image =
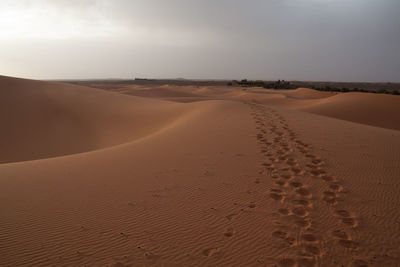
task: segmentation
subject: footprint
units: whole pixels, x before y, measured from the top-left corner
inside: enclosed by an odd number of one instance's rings
[[[308,228],[311,224],[310,220],[306,218],[298,218],[295,220],[295,224],[300,227],[304,228]]]
[[[317,239],[315,235],[311,234],[307,233],[309,234],[303,234],[302,236],[302,240],[309,242],[317,242]]]
[[[336,193],[332,191],[324,191],[323,193],[326,197],[330,197],[331,198],[336,197]]]
[[[230,228],[226,229],[226,230],[223,235],[226,237],[232,237],[234,233],[233,228]]]
[[[305,197],[310,197],[311,195],[311,194],[306,188],[302,187],[301,187],[297,189],[296,192],[297,193],[302,196]]]
[[[291,170],[294,174],[299,175],[303,174],[305,172],[300,169],[295,167],[292,167]]]
[[[257,205],[253,202],[249,202],[251,203],[247,206],[250,208],[255,208],[256,206]]]
[[[337,199],[333,197],[329,197],[325,196],[323,199],[323,201],[327,203],[327,204],[332,206],[337,204]]]
[[[266,170],[271,173],[271,172],[275,170],[275,167],[273,166],[268,166],[270,167],[266,167]]]
[[[296,138],[295,142],[298,144],[303,146],[304,144],[301,140],[297,140]]]
[[[294,181],[290,183],[291,186],[297,188],[301,187],[304,185],[300,182]]]
[[[283,200],[283,196],[279,194],[275,193],[270,193],[270,197],[273,199],[278,201],[282,201]]]
[[[272,188],[274,189],[270,189],[271,192],[280,193],[284,192],[280,189],[276,189]]]
[[[337,184],[332,184],[328,187],[335,192],[340,192],[344,189],[343,188],[341,185]]]
[[[335,178],[331,176],[327,175],[323,175],[322,178],[325,182],[331,182],[335,180]]]
[[[318,256],[321,255],[321,251],[320,251],[319,247],[318,247],[314,245],[307,245],[306,247],[305,245],[305,250],[306,252],[311,254],[314,255]]]
[[[286,152],[282,150],[279,150],[275,153],[278,155],[285,155],[286,153]]]
[[[349,239],[349,235],[343,230],[334,230],[332,233],[333,236],[338,238],[341,239]]]
[[[278,209],[278,212],[283,215],[288,215],[289,213],[289,209],[285,208],[282,208]]]
[[[277,162],[280,160],[274,157],[270,157],[269,160],[271,160],[273,162]]]
[[[277,230],[278,231],[274,231],[272,234],[272,236],[276,237],[277,238],[285,239],[287,237],[287,233],[283,231]]]
[[[349,212],[345,210],[336,210],[336,213],[342,217],[349,218],[347,217],[351,217],[351,216],[350,212]]]
[[[321,159],[315,158],[313,158],[312,161],[313,164],[317,165],[321,165],[323,163]]]
[[[293,245],[295,242],[296,241],[294,237],[288,236],[290,237],[286,237],[285,240],[289,245]]]
[[[273,164],[269,162],[266,162],[261,164],[265,167],[269,167],[273,166]]]
[[[356,227],[358,224],[357,220],[354,218],[342,218],[342,223],[351,227]]]
[[[287,158],[287,156],[283,155],[281,156],[280,156],[277,158],[281,161],[285,161]]]
[[[299,151],[303,154],[305,154],[309,151],[307,149],[299,148]]]
[[[310,172],[313,176],[321,176],[325,174],[326,172],[324,170],[320,169],[311,169]]]
[[[275,185],[276,184],[280,186],[286,186],[287,184],[287,182],[282,180],[277,180],[279,181],[275,181]]]
[[[293,209],[292,210],[293,214],[294,214],[298,216],[303,217],[307,215],[308,215],[308,211],[303,207],[297,207]]]

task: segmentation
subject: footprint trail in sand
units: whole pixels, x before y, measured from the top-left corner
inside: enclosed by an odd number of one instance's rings
[[[297,252],[295,256],[285,256],[276,259],[276,265],[281,266],[321,266],[329,262],[330,253],[328,244],[336,244],[345,248],[353,260],[353,266],[369,266],[357,254],[358,243],[352,238],[352,233],[358,225],[358,221],[352,212],[337,208],[338,204],[343,201],[344,189],[342,181],[326,172],[324,159],[315,154],[311,146],[300,140],[297,133],[290,128],[285,118],[272,108],[253,102],[249,102],[251,113],[255,122],[257,131],[256,138],[260,148],[260,152],[265,156],[265,160],[261,165],[262,169],[260,173],[264,178],[273,179],[274,188],[270,188],[269,197],[280,203],[281,207],[277,212],[276,230],[270,234],[274,237],[281,240],[291,249]],[[331,233],[316,233],[313,226],[321,223],[316,216],[312,216],[314,207],[321,204],[325,205],[330,215],[338,219]],[[325,188],[320,196],[316,188],[317,183]]]

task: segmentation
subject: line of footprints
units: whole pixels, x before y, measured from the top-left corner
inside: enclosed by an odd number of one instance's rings
[[[276,266],[320,266],[324,252],[323,241],[327,238],[334,239],[337,244],[349,250],[354,255],[359,245],[351,238],[350,231],[357,226],[358,222],[351,212],[335,208],[343,191],[343,185],[337,178],[328,174],[324,169],[324,161],[318,156],[313,154],[311,147],[297,138],[297,134],[290,129],[285,119],[277,112],[271,108],[263,105],[251,102],[249,104],[256,126],[257,133],[256,137],[261,151],[266,158],[262,165],[260,173],[274,180],[275,186],[270,189],[269,195],[272,199],[281,203],[282,207],[277,212],[279,219],[276,224],[277,228],[272,234],[272,236],[283,241],[283,245],[289,246],[298,249],[298,258],[281,258],[276,260]],[[338,227],[331,232],[328,237],[320,237],[313,233],[311,214],[313,210],[313,202],[322,200],[339,220]],[[304,181],[309,177],[323,180],[326,188],[322,196],[313,196]],[[359,267],[369,266],[363,259],[354,259],[353,265]],[[254,183],[260,183],[260,179],[256,179]]]

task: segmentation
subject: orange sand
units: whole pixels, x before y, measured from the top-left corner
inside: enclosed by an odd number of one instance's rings
[[[400,96],[350,93],[336,94],[303,89],[292,91],[256,89],[243,90],[237,87],[159,86],[155,87],[125,86],[103,90],[67,84],[0,77],[0,161],[0,266],[58,265],[63,266],[345,266],[398,266],[400,262],[400,164]]]

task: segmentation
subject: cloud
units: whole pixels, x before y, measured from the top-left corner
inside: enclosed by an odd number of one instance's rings
[[[143,76],[161,77],[172,77],[233,78],[238,76],[263,79],[285,78],[290,79],[371,80],[398,80],[399,65],[400,21],[396,11],[400,9],[400,1],[392,0],[381,1],[375,0],[255,0],[251,1],[237,0],[168,0],[135,0],[85,0],[81,1],[53,0],[18,1],[2,0],[0,4],[0,39],[2,43],[0,71],[4,74],[27,76],[33,73],[33,65],[41,65],[42,71],[34,76],[42,78],[73,77],[107,77],[107,73],[112,76],[125,76],[132,72],[139,73]],[[47,51],[55,60],[42,60],[37,55]],[[75,68],[73,61],[91,71],[84,72]],[[107,62],[112,62],[113,69],[106,66]],[[11,60],[16,57],[18,61]]]

